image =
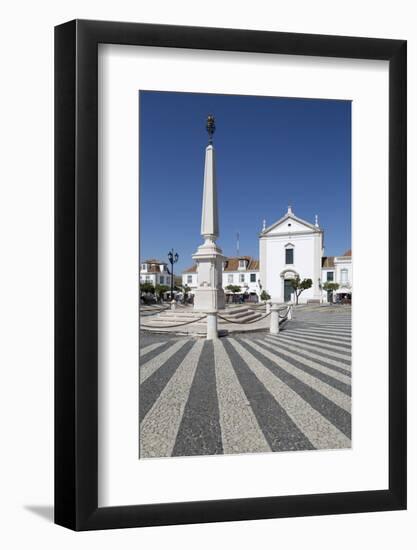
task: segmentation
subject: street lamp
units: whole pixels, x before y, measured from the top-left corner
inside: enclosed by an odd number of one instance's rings
[[[175,299],[174,298],[173,294],[174,282],[174,263],[178,262],[179,257],[178,253],[175,253],[173,248],[168,254],[168,259],[171,265],[171,269],[170,273],[171,277],[171,300]]]

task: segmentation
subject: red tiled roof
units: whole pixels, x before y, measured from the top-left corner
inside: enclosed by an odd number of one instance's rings
[[[226,265],[223,272],[235,272],[239,271],[238,266],[239,268],[239,260],[244,259],[248,261],[247,269],[241,271],[259,271],[259,260],[253,258],[249,256],[240,256],[238,257],[229,257],[225,259]],[[195,273],[197,270],[197,266],[193,264],[193,266],[183,271],[184,274],[189,273]]]
[[[259,261],[254,259],[249,256],[240,256],[238,257],[230,257],[226,258],[226,265],[224,269],[225,272],[232,272],[239,271],[239,260],[246,260],[247,264],[246,271],[250,271],[259,270]]]
[[[198,266],[194,265],[189,268],[183,271],[183,273],[195,273],[197,271],[197,267]]]
[[[348,249],[348,250],[344,252],[343,256],[345,257],[348,256],[352,256],[352,252],[351,249]]]
[[[166,265],[166,262],[161,262],[160,260],[156,259],[146,259],[148,260],[144,260],[140,263],[145,264],[153,264],[162,265]]]

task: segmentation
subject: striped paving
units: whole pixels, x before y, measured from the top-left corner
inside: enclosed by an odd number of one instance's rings
[[[350,336],[346,336],[345,333],[341,334],[332,332],[333,333],[326,332],[326,336],[323,336],[321,331],[313,330],[310,329],[306,330],[292,330],[290,329],[285,331],[286,335],[290,335],[294,333],[296,336],[302,335],[308,338],[317,339],[317,338],[322,342],[336,343],[342,345],[350,345],[351,340]]]
[[[140,370],[140,385],[141,389],[145,381],[159,369],[163,365],[167,363],[175,353],[179,350],[187,343],[185,339],[175,343],[171,346],[164,344],[166,348],[164,352],[156,355],[151,359],[142,363]]]
[[[141,424],[140,443],[140,456],[144,455],[149,457],[156,456],[171,456],[173,451],[178,431],[191,385],[203,346],[203,340],[195,342],[195,343],[152,405]]]
[[[242,357],[248,366],[270,391],[276,400],[281,402],[287,413],[316,449],[341,448],[350,447],[350,440],[337,428],[329,421],[312,407],[295,391],[264,367],[263,363],[247,351],[239,342],[231,340],[231,344]]]
[[[187,337],[168,338],[164,335],[141,335],[139,404],[140,426],[139,440],[140,458],[270,452],[305,450],[351,448],[351,333],[350,314],[328,313],[323,308],[306,311],[297,310],[293,318],[276,337],[266,333],[243,334],[222,338],[214,342]]]
[[[223,342],[218,341],[214,343],[216,380],[219,405],[219,413],[224,453],[229,454],[247,452],[270,452],[270,447],[260,426],[246,394],[233,367],[230,356],[225,349]]]
[[[164,342],[159,342],[145,346],[144,347],[140,349],[140,357],[142,357],[155,350],[159,348],[165,344]]]
[[[332,357],[339,359],[345,360],[349,360],[350,354],[350,348],[342,347],[338,345],[329,345],[327,341],[322,343],[319,339],[313,339],[315,340],[308,339],[304,336],[301,337],[293,334],[289,335],[283,332],[280,337],[280,341],[289,345],[293,344],[294,345],[302,347],[304,349],[309,349],[314,351],[316,350],[324,352],[324,351],[332,353]]]
[[[322,361],[315,361],[307,356],[298,353],[296,350],[292,351],[285,347],[281,346],[279,338],[271,337],[272,338],[263,340],[263,345],[272,350],[272,351],[276,351],[277,356],[286,358],[291,361],[291,359],[309,367],[310,368],[315,369],[326,375],[334,378],[342,382],[346,386],[346,390],[350,395],[350,388],[351,378],[349,372],[341,372],[341,370],[336,370],[333,366],[329,365]]]
[[[295,353],[305,360],[315,360],[324,366],[326,366],[344,374],[350,375],[350,359],[345,359],[342,355],[343,359],[333,359],[334,356],[329,355],[327,350],[318,350],[315,346],[304,345],[297,342],[289,344],[282,336],[278,340],[280,349]],[[277,338],[272,336],[266,338],[265,341],[268,342],[277,343]]]

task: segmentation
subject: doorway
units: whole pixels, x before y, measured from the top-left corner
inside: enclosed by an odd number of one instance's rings
[[[291,296],[294,291],[294,290],[291,284],[291,280],[287,279],[284,279],[284,302],[287,302],[291,300]]]

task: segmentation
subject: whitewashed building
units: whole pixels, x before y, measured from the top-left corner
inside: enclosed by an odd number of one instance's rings
[[[232,285],[238,286],[241,288],[241,292],[250,295],[259,295],[260,291],[259,282],[259,261],[249,256],[241,256],[237,257],[228,257],[223,265],[223,271],[222,278],[223,288],[227,289],[227,286]]]
[[[335,282],[340,286],[334,293],[333,300],[337,297],[338,299],[351,298],[352,294],[352,254],[350,249],[345,251],[343,255],[332,257],[324,257],[323,260],[322,279],[323,283],[327,281],[331,282]],[[326,300],[331,301],[331,294],[326,294]]]
[[[299,298],[299,303],[315,302],[319,303],[332,300],[332,293],[324,292],[323,285],[326,281],[338,283],[339,287],[335,294],[341,298],[351,298],[352,288],[352,259],[350,249],[343,256],[333,257],[324,257],[324,233],[318,222],[316,215],[314,224],[299,218],[293,212],[289,206],[286,214],[267,228],[265,223],[259,237],[260,263],[260,279],[262,287],[270,294],[272,299],[281,302],[295,301],[294,291],[291,285],[291,280],[298,276],[301,280],[307,278],[312,279],[312,286],[302,292]]]
[[[197,267],[198,266],[194,265],[182,272],[182,285],[184,286],[188,286],[193,292],[197,287]]]
[[[260,294],[259,277],[259,261],[249,256],[238,256],[236,257],[228,257],[223,261],[222,270],[222,286],[228,294],[227,287],[230,285],[240,286],[241,293],[255,296]],[[197,287],[197,267],[195,265],[182,272],[182,284],[188,286],[193,292]]]
[[[158,284],[170,286],[171,282],[171,276],[168,271],[167,264],[156,259],[149,259],[143,261],[140,266],[140,283],[145,283],[145,282],[153,284],[154,286]]]

